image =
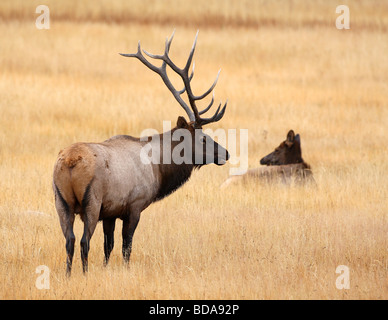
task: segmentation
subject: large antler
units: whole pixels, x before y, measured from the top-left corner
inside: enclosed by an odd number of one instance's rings
[[[141,50],[140,41],[138,43],[138,49],[136,54],[119,54],[126,57],[134,57],[138,59],[150,69],[160,75],[163,81],[175,98],[183,108],[191,121],[195,121],[196,125],[201,126],[210,123],[219,121],[223,116],[225,112],[227,104],[227,100],[222,109],[220,103],[214,115],[208,119],[199,117],[210,109],[214,102],[214,92],[213,90],[217,83],[221,69],[219,71],[215,80],[211,87],[206,92],[201,95],[197,96],[193,94],[190,83],[194,75],[194,70],[195,64],[194,62],[190,76],[189,71],[194,53],[198,35],[198,30],[194,42],[185,66],[182,70],[172,62],[169,56],[169,50],[175,33],[175,29],[170,38],[171,39],[166,38],[165,51],[163,55],[157,55],[151,54],[144,50]],[[184,88],[181,90],[176,90],[167,75],[166,68],[167,65],[176,73],[180,76],[184,84]],[[196,101],[203,99],[213,91],[213,95],[210,103],[206,108],[201,111],[197,110]],[[149,62],[143,55],[142,51],[148,56],[154,59],[163,60],[161,67],[157,67]],[[186,91],[190,105],[191,110],[181,96]]]

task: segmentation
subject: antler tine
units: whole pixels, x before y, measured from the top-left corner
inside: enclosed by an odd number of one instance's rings
[[[198,112],[200,116],[201,115],[205,113],[210,109],[214,102],[214,90],[213,93],[211,101],[209,105],[207,106],[209,107],[207,107],[201,111]]]
[[[206,97],[215,87],[218,81],[221,70],[221,68],[218,72],[217,76],[211,87],[203,94],[199,96],[193,96],[192,98],[195,100],[200,100]]]
[[[197,30],[197,31],[193,45],[191,51],[190,51],[188,59],[185,66],[183,70],[185,70],[187,74],[189,69],[189,68],[191,64],[191,63],[194,53],[196,45],[199,32],[199,30]]]
[[[219,105],[214,115],[210,118],[202,118],[199,120],[201,120],[200,124],[203,125],[210,123],[219,121],[224,115],[228,101],[229,100],[227,100],[220,112],[221,102]]]
[[[141,48],[140,41],[138,41],[138,48],[136,53],[134,54],[128,54],[118,53],[121,55],[125,57],[134,57],[138,59],[149,68],[155,72],[159,73],[158,72],[159,68],[158,68],[150,63],[149,61],[145,59],[141,52]]]
[[[165,52],[167,55],[170,49],[171,44],[175,34],[176,29],[174,29],[172,35],[171,35],[169,40],[167,39],[166,38],[166,42]]]
[[[173,38],[175,34],[175,28],[171,36],[170,35],[170,39],[168,38],[166,38],[165,47],[165,51],[163,55],[158,55],[152,54],[143,49],[142,51],[148,56],[154,59],[157,59],[165,61],[166,56],[168,59],[168,55]]]
[[[181,69],[173,63],[168,54],[175,33],[175,29],[173,33],[170,38],[171,39],[166,39],[165,50],[164,54],[162,55],[158,55],[152,54],[143,49],[143,52],[148,56],[154,59],[162,60],[164,62],[163,67],[166,64],[170,66],[172,70],[179,74],[182,77],[184,77],[184,69]]]
[[[192,71],[189,77],[189,81],[190,83],[194,75],[195,63],[196,62],[193,62]],[[179,92],[179,94],[182,94],[186,91],[186,87],[184,87],[184,88],[177,92]]]

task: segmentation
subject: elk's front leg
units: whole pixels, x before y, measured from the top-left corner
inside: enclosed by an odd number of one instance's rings
[[[129,262],[130,256],[132,248],[132,239],[140,218],[140,212],[135,212],[131,211],[129,215],[123,218],[123,226],[122,233],[123,241],[122,250],[124,261],[127,265]]]
[[[113,219],[107,219],[103,220],[104,241],[104,252],[105,256],[104,265],[106,266],[108,263],[110,256],[112,249],[113,251],[114,243],[114,236],[115,224],[116,218],[111,218]]]

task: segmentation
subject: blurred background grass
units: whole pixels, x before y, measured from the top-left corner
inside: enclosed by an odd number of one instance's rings
[[[270,26],[277,27],[300,27],[331,26],[336,7],[342,4],[351,6],[352,29],[360,28],[364,29],[368,28],[380,30],[387,27],[387,17],[388,3],[376,0],[361,0],[351,1],[347,0],[340,3],[334,0],[325,1],[319,0],[310,3],[303,0],[290,0],[279,2],[264,0],[253,1],[249,0],[236,1],[230,0],[215,0],[211,1],[199,0],[194,3],[177,0],[169,0],[161,1],[155,0],[141,1],[133,0],[123,1],[95,0],[92,5],[90,1],[62,0],[57,1],[48,0],[44,3],[52,10],[51,14],[54,21],[90,22],[117,23],[131,23],[169,25],[200,28],[207,27],[244,27],[253,28]],[[3,0],[0,6],[0,16],[4,21],[14,20],[25,21],[34,19],[30,15],[40,3],[39,1],[11,0]]]

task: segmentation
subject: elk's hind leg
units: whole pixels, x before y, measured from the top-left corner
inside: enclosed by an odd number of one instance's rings
[[[94,232],[99,219],[100,212],[101,208],[101,203],[93,194],[93,192],[90,192],[90,183],[85,192],[82,202],[82,212],[81,217],[84,223],[84,230],[82,238],[80,243],[81,249],[81,256],[83,268],[83,272],[86,273],[88,270],[88,254],[90,247],[90,240]]]
[[[62,196],[62,195],[57,186],[56,185],[54,189],[55,195],[55,204],[56,208],[60,221],[61,228],[66,240],[67,264],[66,272],[69,277],[71,273],[71,271],[73,258],[74,254],[74,250],[75,236],[73,230],[74,220],[75,216],[74,212],[74,208],[67,203]]]
[[[75,216],[73,212],[71,215],[70,213],[68,225],[69,226],[66,236],[65,234],[66,239],[66,243],[67,261],[67,265],[66,272],[69,277],[71,273],[72,264],[74,253],[75,236],[73,230],[74,220]]]

